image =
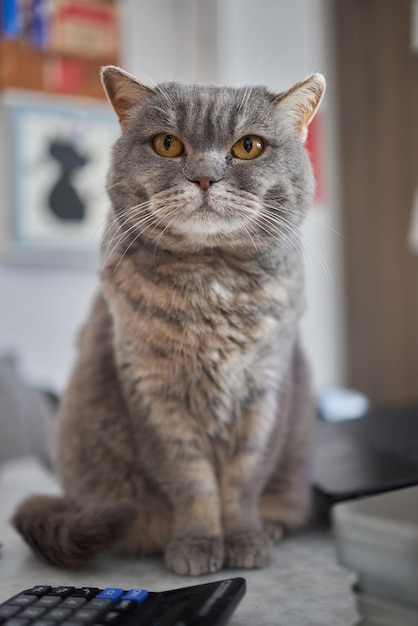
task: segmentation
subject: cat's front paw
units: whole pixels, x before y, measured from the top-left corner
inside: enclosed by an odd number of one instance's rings
[[[244,568],[248,569],[255,568],[260,568],[264,566],[268,563],[270,555],[270,542],[264,531],[245,531],[233,534],[226,538],[226,559],[225,563],[227,567],[236,568]]]
[[[178,574],[195,576],[215,572],[221,569],[224,562],[225,552],[223,539],[219,538],[177,538],[172,540],[168,545],[165,552],[165,563],[167,568]]]

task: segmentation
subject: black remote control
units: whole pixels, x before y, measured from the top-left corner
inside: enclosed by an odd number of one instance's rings
[[[246,583],[242,577],[224,580],[161,592],[153,592],[141,589],[104,588],[59,586],[37,585],[14,596],[0,605],[0,626],[224,626],[245,593]]]

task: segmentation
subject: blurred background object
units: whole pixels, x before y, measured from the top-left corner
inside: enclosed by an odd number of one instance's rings
[[[98,65],[119,64],[119,39],[118,10],[116,2],[77,0],[2,0],[1,5],[0,75],[2,88],[18,88],[104,98],[97,69]]]
[[[0,358],[0,413],[1,425],[0,448],[0,463],[13,459],[30,455],[34,455],[47,467],[51,467],[51,447],[54,429],[54,415],[57,407],[58,399],[55,394],[42,391],[29,386],[24,380],[21,374],[17,363],[13,355],[5,355]]]
[[[351,385],[365,392],[376,403],[393,405],[418,402],[418,255],[413,253],[408,244],[415,190],[418,184],[418,119],[416,113],[418,98],[418,57],[413,44],[417,36],[416,1],[404,0],[394,3],[389,0],[365,2],[336,2],[334,24],[339,98],[336,103],[339,113],[341,201],[341,211],[345,241],[344,249],[347,335],[347,374]]]

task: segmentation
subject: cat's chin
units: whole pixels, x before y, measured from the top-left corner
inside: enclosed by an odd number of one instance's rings
[[[211,198],[207,198],[203,203],[195,203],[189,202],[187,206],[173,226],[173,229],[182,234],[192,236],[196,239],[201,239],[204,244],[208,237],[219,239],[223,237],[228,238],[242,230],[243,220],[235,220],[221,203],[215,203]]]
[[[198,215],[183,222],[177,222],[174,229],[184,235],[189,235],[200,238],[204,241],[209,237],[228,237],[236,233],[241,228],[240,225],[232,220],[226,220],[218,215]]]

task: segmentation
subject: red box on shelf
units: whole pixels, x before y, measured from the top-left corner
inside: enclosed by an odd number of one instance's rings
[[[118,56],[119,42],[118,14],[117,7],[107,2],[96,2],[77,0],[57,0],[52,5],[49,27],[49,47],[55,52],[61,54],[87,58],[106,58]]]

